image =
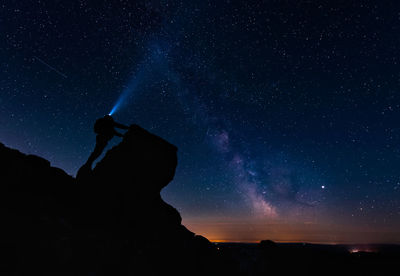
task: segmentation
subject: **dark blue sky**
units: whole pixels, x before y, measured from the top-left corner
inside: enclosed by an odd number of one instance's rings
[[[398,1],[214,1],[6,1],[0,8],[0,141],[25,153],[33,153],[44,157],[73,175],[85,161],[94,147],[95,135],[92,131],[95,119],[108,113],[119,102],[114,118],[124,124],[136,123],[174,143],[179,149],[177,173],[175,179],[163,192],[164,199],[180,211],[187,227],[214,240],[245,240],[272,239],[284,241],[347,242],[400,242],[400,142],[398,122],[400,107],[399,81],[400,15]]]

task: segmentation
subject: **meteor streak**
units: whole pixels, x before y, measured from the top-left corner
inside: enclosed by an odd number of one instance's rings
[[[33,56],[34,58],[35,59],[44,65],[58,74],[65,78],[67,78],[67,76],[66,75],[59,71],[55,68],[50,65],[41,59],[36,56]]]

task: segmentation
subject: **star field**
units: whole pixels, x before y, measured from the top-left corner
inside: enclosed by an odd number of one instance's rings
[[[0,7],[0,141],[8,146],[49,159],[52,164],[74,176],[94,148],[95,135],[92,131],[94,121],[114,109],[113,118],[124,124],[136,123],[178,146],[178,166],[175,178],[162,193],[164,199],[179,210],[188,228],[212,240],[251,241],[270,239],[279,241],[342,242],[400,242],[400,136],[398,120],[400,114],[399,73],[400,21],[399,4],[394,1],[202,1],[5,1]],[[111,144],[120,141],[116,136]]]

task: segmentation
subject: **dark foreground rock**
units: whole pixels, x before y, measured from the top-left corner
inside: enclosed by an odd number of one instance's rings
[[[234,264],[230,262],[206,238],[193,234],[181,224],[181,216],[175,208],[163,201],[159,192],[173,179],[177,163],[177,147],[135,125],[129,129],[121,143],[110,150],[93,170],[84,167],[79,171],[76,179],[68,175],[60,169],[52,167],[48,161],[36,156],[26,155],[0,144],[0,212],[2,224],[0,236],[0,275],[163,275],[169,273],[177,275],[214,275],[224,273],[235,274]]]

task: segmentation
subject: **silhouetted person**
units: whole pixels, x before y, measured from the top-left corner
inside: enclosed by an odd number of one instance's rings
[[[117,123],[113,119],[110,115],[107,115],[102,118],[96,120],[94,127],[94,132],[97,134],[96,139],[96,145],[94,151],[92,152],[84,166],[92,167],[93,162],[100,156],[110,140],[115,136],[123,137],[123,135],[117,132],[114,128],[127,129],[129,128],[124,125]]]

